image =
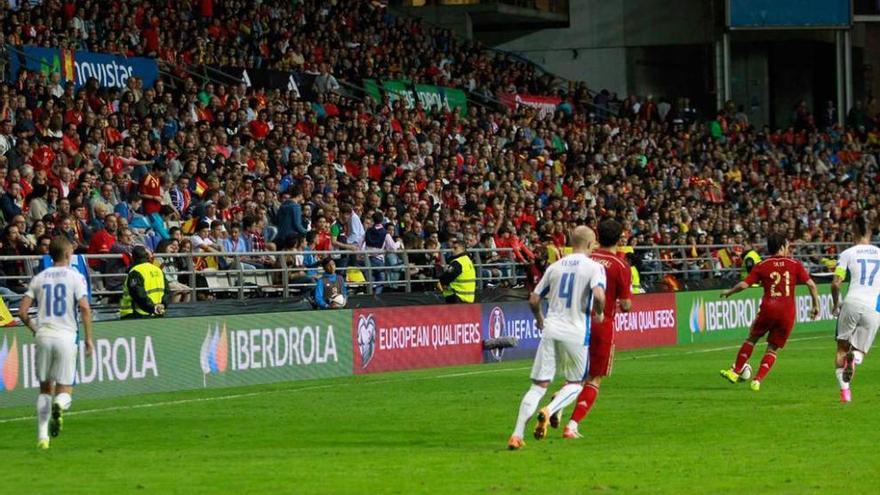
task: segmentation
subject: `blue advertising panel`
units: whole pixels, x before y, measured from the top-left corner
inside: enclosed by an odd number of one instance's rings
[[[91,77],[97,78],[100,87],[124,87],[130,77],[135,76],[142,79],[144,88],[151,88],[158,77],[158,66],[154,59],[138,57],[126,57],[112,54],[75,51],[74,58],[75,86],[79,88]],[[33,47],[27,46],[18,48],[12,52],[10,67],[13,79],[17,77],[20,70],[24,69],[46,73],[61,72],[61,53],[59,49],[55,48]],[[23,54],[17,53],[20,49]]]
[[[846,27],[852,23],[851,0],[728,0],[728,19],[729,27],[743,29]]]
[[[527,302],[517,302],[490,304],[482,304],[482,311],[481,326],[484,339],[512,336],[518,338],[518,346],[514,348],[487,351],[483,352],[484,362],[494,362],[512,359],[528,359],[533,358],[539,343],[542,333],[535,325],[535,319]]]

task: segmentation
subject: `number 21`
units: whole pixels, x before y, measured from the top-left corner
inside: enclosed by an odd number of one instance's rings
[[[781,291],[777,291],[778,286],[782,280],[783,274],[779,272],[773,272],[769,275],[773,280],[770,292],[772,297],[778,297],[783,295]],[[785,296],[790,296],[790,272],[784,272],[785,284]]]

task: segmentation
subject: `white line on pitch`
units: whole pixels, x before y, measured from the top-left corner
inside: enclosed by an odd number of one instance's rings
[[[399,383],[480,375],[494,373],[502,373],[527,370],[532,368],[530,365],[524,367],[506,368],[453,373],[430,376],[393,379],[375,380],[342,384],[333,384],[306,386],[289,389],[261,391],[199,398],[182,399],[149,403],[88,409],[68,412],[66,416],[125,410],[142,409],[193,403],[227,400],[275,394],[293,393],[325,389],[347,385],[359,385]],[[689,355],[738,349],[740,344],[728,346],[677,353],[660,353],[637,356],[619,356],[618,360],[633,360],[672,356]],[[4,419],[0,419],[0,424],[32,420],[36,417],[32,415]],[[789,341],[804,341],[829,337],[825,336],[812,336],[792,339]]]

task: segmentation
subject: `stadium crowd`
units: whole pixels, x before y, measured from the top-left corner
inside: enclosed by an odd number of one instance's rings
[[[651,250],[636,262],[649,271],[661,265],[700,278],[699,270],[736,262],[737,255],[774,229],[802,242],[838,242],[848,238],[839,221],[866,209],[877,215],[880,108],[875,101],[852,108],[843,127],[798,106],[787,129],[754,128],[732,103],[713,115],[700,115],[686,99],[625,98],[617,115],[605,111],[616,97],[604,90],[589,97],[582,86],[569,90],[556,112],[543,118],[535,109],[473,104],[463,114],[439,108],[405,108],[405,102],[344,97],[330,89],[305,102],[293,92],[267,91],[194,79],[161,79],[149,89],[133,76],[124,88],[100,88],[94,79],[78,90],[55,74],[24,72],[0,86],[0,208],[4,228],[0,255],[45,253],[51,235],[68,235],[82,253],[127,253],[140,242],[160,252],[199,252],[217,255],[197,260],[196,269],[227,266],[230,253],[255,253],[241,261],[248,267],[274,267],[280,260],[260,253],[285,249],[314,253],[292,259],[304,278],[316,276],[321,250],[372,251],[370,261],[390,267],[382,276],[394,281],[407,268],[416,279],[433,277],[428,266],[442,262],[439,254],[411,256],[409,269],[394,252],[403,248],[437,251],[457,236],[473,247],[511,249],[511,254],[488,256],[499,265],[484,275],[507,280],[512,261],[528,264],[530,279],[539,275],[550,253],[564,248],[571,227],[613,216],[624,222],[628,245],[682,247]],[[46,1],[32,10],[1,11],[4,40],[14,44],[55,45],[73,40],[89,50],[158,56],[172,64],[216,64],[288,68],[292,64],[354,82],[366,77],[399,77],[490,92],[548,93],[559,89],[550,77],[505,57],[493,59],[475,47],[413,21],[393,19],[371,2],[196,1],[168,2]],[[123,274],[124,260],[92,261],[92,269],[107,274]],[[6,276],[25,276],[22,262],[0,263]],[[6,290],[23,292],[23,279],[6,279]],[[104,280],[108,288],[119,288],[122,276]],[[730,245],[728,254],[698,245]],[[178,260],[166,263],[166,270],[185,270]],[[181,278],[178,288],[182,300],[187,279]],[[818,264],[827,251],[812,252]]]

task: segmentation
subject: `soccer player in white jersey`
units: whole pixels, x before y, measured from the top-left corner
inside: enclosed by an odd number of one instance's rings
[[[832,313],[838,317],[836,336],[837,341],[836,374],[840,387],[840,402],[850,402],[852,398],[850,386],[856,366],[860,364],[872,345],[880,322],[880,248],[871,244],[871,231],[864,217],[860,215],[853,218],[852,231],[856,245],[841,253],[834,275],[831,289],[833,305]],[[840,302],[840,288],[848,270],[850,274],[850,282],[848,292],[841,306]]]
[[[38,449],[49,449],[49,436],[57,437],[61,431],[64,411],[70,407],[72,388],[75,376],[78,339],[77,307],[81,313],[85,334],[86,355],[91,356],[93,346],[91,313],[88,299],[87,286],[83,275],[69,266],[74,246],[63,237],[58,236],[51,241],[49,251],[54,265],[35,276],[31,281],[20,306],[19,318],[36,336],[36,367],[40,388],[37,404],[38,430]],[[36,323],[30,317],[28,313],[33,303],[36,303],[37,312]]]
[[[529,298],[529,302],[536,319],[536,326],[543,331],[531,373],[532,385],[521,401],[515,428],[508,442],[508,449],[517,450],[524,446],[523,436],[526,424],[536,410],[549,384],[555,376],[558,364],[567,382],[546,407],[540,410],[534,435],[536,439],[544,438],[551,415],[574,401],[580,392],[587,368],[589,335],[591,317],[601,322],[604,317],[605,288],[605,269],[587,256],[595,245],[595,234],[589,227],[581,226],[575,229],[572,235],[573,253],[553,263],[547,270]],[[545,297],[549,302],[546,320],[542,313],[541,303]]]

